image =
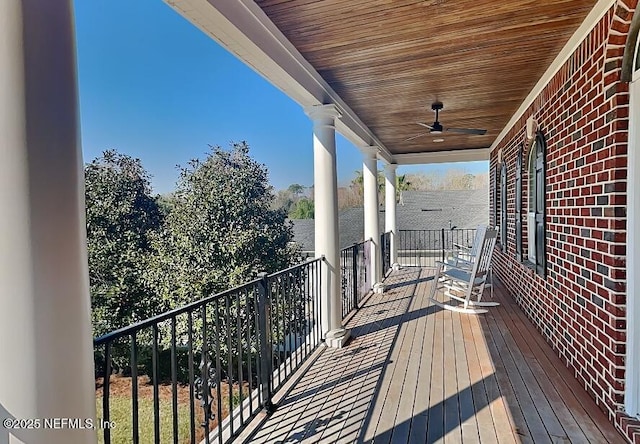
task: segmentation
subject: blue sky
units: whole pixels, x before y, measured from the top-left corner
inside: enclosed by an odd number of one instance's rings
[[[312,125],[302,108],[172,10],[160,0],[75,0],[82,143],[85,161],[89,161],[111,148],[140,159],[153,178],[154,192],[161,193],[171,192],[178,177],[177,165],[185,165],[190,159],[206,155],[209,144],[227,146],[232,141],[246,140],[251,148],[251,155],[268,168],[270,180],[276,189],[286,188],[291,182],[311,186],[313,180]],[[362,165],[362,156],[350,142],[338,135],[337,141],[339,181],[345,184]],[[445,171],[452,166],[473,173],[487,171],[487,162],[463,163],[399,168],[399,173],[419,171]]]

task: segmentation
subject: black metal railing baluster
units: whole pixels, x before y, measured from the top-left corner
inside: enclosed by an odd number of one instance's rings
[[[251,318],[251,309],[252,305],[251,301],[255,300],[255,289],[252,289],[250,298],[249,291],[245,289],[245,302],[247,313],[246,317],[247,321],[246,332],[247,330],[247,356],[248,388],[249,416],[253,415],[254,411],[253,402],[253,368],[252,363],[253,359],[252,352],[252,339],[253,337],[251,328],[253,324],[250,322]]]
[[[313,277],[311,286],[313,295],[311,300],[313,312],[314,320],[315,318],[314,327],[314,340],[316,344],[321,343],[322,340],[321,335],[322,324],[320,315],[319,314],[319,305],[318,301],[320,297],[318,284],[321,278],[320,271],[323,265],[322,259],[320,262],[316,262],[313,268]]]
[[[293,353],[295,352],[294,341],[295,334],[294,331],[295,313],[294,304],[292,278],[293,273],[291,272],[285,273],[286,279],[285,278],[286,288],[284,296],[286,301],[285,308],[288,312],[286,317],[287,321],[287,333],[285,341],[286,341],[288,350],[286,355],[288,359],[289,367],[289,372],[284,374],[286,379],[294,370]]]
[[[307,343],[307,354],[310,353],[313,342],[312,326],[313,322],[312,301],[312,289],[310,285],[312,278],[312,271],[313,267],[310,263],[305,270],[305,292],[304,296],[305,298],[306,316],[307,322],[305,326],[305,336]]]
[[[233,363],[232,336],[231,326],[232,322],[230,317],[231,313],[231,303],[230,296],[228,295],[224,297],[225,305],[224,322],[226,326],[227,350],[227,374],[228,400],[230,432],[232,436],[234,428],[233,425],[233,399],[234,395],[233,380]]]
[[[171,321],[171,371],[172,393],[172,432],[174,444],[177,444],[179,440],[178,433],[178,401],[177,394],[178,396],[177,383],[177,354],[176,347],[177,349],[176,338],[176,318],[172,316]]]
[[[275,331],[272,332],[274,341],[275,344],[279,344],[281,339],[281,301],[282,275],[279,275],[275,281],[275,289],[270,294],[269,303],[271,303],[271,326],[275,326]],[[281,357],[280,353],[275,353],[275,360],[273,356],[270,358],[276,361],[273,363],[274,373],[273,386],[280,386],[282,382],[281,367]],[[268,285],[267,290],[268,292],[273,289]]]
[[[194,383],[195,377],[194,372],[193,333],[193,320],[192,313],[190,310],[187,314],[188,344],[188,359],[189,381],[189,418],[190,438],[190,442],[195,442],[196,431],[195,416],[195,402]]]
[[[261,307],[260,296],[260,292],[263,291],[259,283],[258,292],[253,300],[254,310],[254,324],[256,327],[256,336],[258,340],[256,358],[256,377],[257,375],[256,387],[258,390],[257,394],[258,408],[263,407],[265,400],[262,388],[266,383],[263,378],[265,374],[263,367],[261,356],[262,356],[262,332],[261,327],[262,325],[260,317],[262,316],[266,316],[266,314],[260,312]],[[262,273],[258,275],[259,279],[262,275],[266,276],[266,273]],[[265,287],[267,284],[265,281]]]
[[[263,404],[266,411],[272,411],[271,398],[271,386],[272,382],[271,375],[271,369],[272,359],[270,351],[272,347],[269,339],[271,330],[270,321],[270,314],[269,287],[266,273],[259,274],[260,280],[258,296],[258,330],[260,341],[260,361],[262,386],[259,388],[262,394]]]
[[[209,354],[208,347],[208,335],[207,306],[203,304],[202,309],[202,342],[201,363],[200,386],[199,393],[203,410],[203,421],[201,424],[204,430],[204,439],[206,444],[210,444],[210,420],[212,415],[211,408],[211,402],[209,401],[210,391],[210,387],[209,383],[210,379],[210,375],[208,359]]]
[[[288,273],[283,273],[281,276],[281,288],[282,320],[282,328],[283,336],[278,345],[278,354],[283,357],[283,364],[281,373],[283,376],[283,381],[286,381],[288,373],[287,366],[290,366],[290,358],[291,354],[290,347],[290,334],[289,330],[290,324],[289,301],[288,294]],[[280,385],[283,383],[280,380]]]
[[[316,301],[317,305],[317,309],[316,318],[317,319],[321,320],[321,314],[324,309],[322,302],[322,281],[324,278],[323,273],[323,269],[325,261],[324,255],[322,262],[318,267],[318,279],[317,283],[318,289]],[[322,331],[323,327],[321,321],[318,330],[318,340],[322,342]]]
[[[153,324],[152,331],[153,336],[152,347],[152,368],[153,390],[153,397],[154,413],[153,417],[154,423],[154,441],[156,444],[160,442],[160,408],[159,403],[158,358],[158,326]]]
[[[297,309],[296,293],[297,291],[294,281],[295,271],[293,270],[288,273],[288,285],[289,287],[288,296],[290,312],[289,316],[290,342],[291,355],[290,358],[290,375],[297,366],[296,357],[294,356],[297,352],[297,346],[296,348],[297,341],[296,324],[298,316]]]
[[[103,398],[102,403],[103,413],[102,411],[103,419],[107,424],[110,420],[110,378],[112,370],[111,353],[112,343],[108,341],[105,345],[105,359],[103,381]],[[111,438],[110,427],[104,427],[103,434],[105,444],[111,444]]]
[[[384,237],[384,233],[379,236],[378,240],[380,248],[379,249],[380,260],[382,273],[382,278],[384,277],[385,273],[385,254]]]
[[[295,285],[294,298],[294,324],[295,338],[294,343],[296,356],[295,365],[297,369],[301,363],[302,358],[301,354],[302,350],[301,335],[301,324],[304,318],[304,299],[302,292],[303,284],[301,283],[302,277],[302,268],[298,268],[294,270],[294,275],[292,278],[293,284]]]
[[[239,405],[240,407],[239,412],[240,424],[244,424],[243,409],[243,387],[244,381],[243,368],[242,370],[244,359],[244,348],[242,345],[242,318],[241,313],[246,313],[246,302],[244,305],[244,311],[241,301],[240,292],[235,293],[235,302],[238,312],[236,319],[236,327],[237,331],[236,338],[236,345],[238,356],[237,362],[238,390]]]
[[[132,399],[132,440],[134,444],[139,444],[139,426],[138,397],[138,379],[137,356],[137,337],[135,331],[131,336],[131,361],[130,365],[131,369]]]
[[[358,285],[359,280],[358,275],[358,257],[359,245],[355,243],[352,247],[351,261],[352,263],[352,275],[353,285],[352,289],[353,293],[353,308],[358,308],[358,292],[359,294]],[[344,313],[343,316],[348,313]]]
[[[215,332],[214,336],[215,342],[215,365],[216,389],[217,399],[216,397],[217,415],[218,443],[222,443],[222,404],[221,381],[221,345],[220,336],[221,332],[220,317],[220,300],[216,299],[213,303]]]

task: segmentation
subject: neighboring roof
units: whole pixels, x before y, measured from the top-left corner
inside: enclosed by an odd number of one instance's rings
[[[358,242],[362,241],[364,230],[364,209],[361,207],[357,208],[349,208],[339,211],[339,218],[340,248],[344,248]],[[314,249],[315,223],[314,219],[292,219],[294,235],[294,239],[301,247],[303,251],[310,251]],[[379,220],[384,224],[384,212]]]
[[[438,230],[442,228],[474,228],[480,224],[489,224],[489,199],[488,188],[476,190],[466,190],[454,191],[450,190],[428,191],[403,191],[401,203],[397,205],[397,222],[399,230]],[[360,207],[341,210],[339,216],[340,248],[344,248],[363,239],[364,227],[364,209]],[[314,247],[314,220],[309,219],[292,220],[294,231],[294,240],[301,245],[302,251],[312,251]],[[381,206],[379,221],[381,231],[385,231],[384,224],[384,206]]]

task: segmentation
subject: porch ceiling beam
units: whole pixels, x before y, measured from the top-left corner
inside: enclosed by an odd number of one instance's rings
[[[394,158],[398,165],[423,164],[460,162],[477,161],[489,160],[490,151],[489,147],[486,148],[442,151],[438,152],[403,154],[395,155]]]
[[[256,3],[252,0],[164,0],[167,4],[192,23],[286,94],[304,108],[317,105],[333,103],[339,108],[342,117],[336,121],[336,130],[357,146],[375,146],[379,148],[378,157],[388,162],[393,162],[393,157],[389,151],[355,113],[338,95],[279,30]]]

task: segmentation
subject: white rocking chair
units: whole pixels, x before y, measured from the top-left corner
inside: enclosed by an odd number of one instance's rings
[[[458,267],[471,271],[473,267],[479,249],[486,233],[488,226],[480,224],[476,228],[476,232],[473,243],[471,247],[459,244],[454,244],[455,250],[452,251],[445,261],[446,266]],[[485,284],[485,288],[489,288],[491,292],[490,295],[493,300],[493,276],[492,269],[489,267],[489,283]]]
[[[498,302],[481,300],[489,274],[491,260],[497,236],[497,229],[487,228],[483,231],[478,232],[476,236],[480,236],[479,247],[471,268],[467,266],[456,266],[438,261],[430,298],[434,303],[444,309],[470,314],[480,314],[489,311],[483,307],[499,306]],[[437,290],[447,289],[444,294],[451,299],[463,303],[455,305],[439,301],[435,298]]]
[[[481,243],[486,232],[487,226],[485,225],[477,225],[476,232],[473,243],[471,247],[459,244],[454,244],[455,250],[453,250],[451,256],[447,258],[446,263],[448,265],[464,267],[471,269]]]

